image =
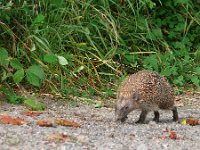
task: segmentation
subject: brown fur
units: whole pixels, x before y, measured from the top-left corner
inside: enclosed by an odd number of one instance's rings
[[[156,113],[155,116],[154,120],[159,121],[159,115],[158,110],[161,109],[169,109],[173,111],[174,122],[178,119],[178,115],[175,107],[174,106],[174,93],[173,89],[165,77],[161,76],[157,73],[152,71],[147,70],[143,70],[131,75],[126,79],[124,80],[119,88],[117,96],[116,108],[115,111],[117,119],[118,120],[124,121],[128,114],[132,111],[136,109],[138,109],[142,110],[142,112],[138,121],[139,122],[144,122],[146,116],[149,111],[153,111]]]

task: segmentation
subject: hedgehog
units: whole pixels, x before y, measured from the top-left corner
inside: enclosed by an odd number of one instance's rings
[[[159,116],[160,118],[159,110],[161,109],[167,110],[171,110],[173,115],[173,121],[177,121],[178,120],[178,116],[177,107],[174,106],[174,99],[175,101],[174,91],[172,87],[166,78],[160,75],[156,72],[148,70],[143,70],[131,75],[123,81],[118,90],[116,103],[115,107],[115,111],[116,121],[120,121],[123,122],[128,118],[127,115],[134,110],[141,110],[141,115],[140,113],[139,120],[135,123],[144,123],[148,112],[152,111],[154,112],[154,116],[153,121],[158,122],[159,122]]]

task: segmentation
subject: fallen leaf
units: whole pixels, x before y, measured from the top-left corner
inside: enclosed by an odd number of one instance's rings
[[[177,139],[177,135],[176,132],[172,131],[170,131],[169,138],[175,140]]]
[[[5,124],[19,125],[26,124],[31,123],[27,121],[22,118],[13,118],[10,116],[4,115],[0,115],[0,123]]]
[[[39,121],[38,120],[36,124],[42,127],[51,127],[55,126],[53,122],[54,121],[50,121],[40,120]]]
[[[185,125],[187,124],[187,120],[185,119],[184,119],[180,121],[180,124]]]
[[[38,116],[42,114],[42,112],[32,111],[25,111],[20,114],[27,116],[34,117]]]
[[[199,125],[199,120],[195,118],[191,118],[187,119],[184,119],[179,122],[180,124],[185,125],[187,124],[193,126]]]
[[[188,124],[192,126],[200,125],[199,124],[199,120],[194,118],[191,118],[186,120],[186,124]]]
[[[177,137],[177,136],[176,132],[172,129],[170,129],[166,128],[162,131],[170,134],[166,136],[164,135],[162,135],[157,138],[161,139],[168,139],[169,138],[175,140],[184,140],[184,138]]]
[[[71,121],[64,119],[56,119],[55,121],[57,125],[67,126],[72,127],[80,127],[80,124],[77,123],[73,121]]]

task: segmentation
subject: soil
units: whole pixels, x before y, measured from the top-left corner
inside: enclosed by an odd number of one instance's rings
[[[139,111],[134,111],[129,115],[127,120],[123,123],[114,122],[114,109],[111,107],[107,107],[95,108],[94,105],[89,105],[81,104],[77,107],[71,107],[64,101],[57,101],[46,98],[44,101],[48,107],[38,116],[26,116],[21,113],[28,110],[24,105],[15,105],[9,104],[4,101],[0,101],[0,115],[8,115],[14,117],[19,117],[31,122],[28,124],[18,125],[0,124],[0,150],[23,150],[27,149],[34,150],[49,150],[53,149],[58,150],[123,150],[155,150],[166,149],[187,150],[191,149],[196,150],[200,150],[200,125],[193,126],[186,124],[172,121],[172,115],[171,111],[161,111],[160,122],[156,123],[152,121],[153,113],[149,113],[145,124],[135,124],[135,121],[138,119]],[[176,104],[178,107],[179,117],[179,121],[190,118],[195,118],[196,120],[200,120],[200,95],[191,94],[189,95],[176,96]],[[81,125],[80,127],[72,127],[57,125],[50,127],[42,127],[37,125],[37,121],[42,120],[54,120],[57,119],[66,119],[77,123]]]

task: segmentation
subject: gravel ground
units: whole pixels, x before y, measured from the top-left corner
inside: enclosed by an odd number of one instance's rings
[[[25,125],[10,125],[0,124],[0,150],[52,150],[50,149],[59,150],[110,150],[157,150],[164,149],[189,150],[191,149],[196,150],[200,150],[200,125],[195,126],[185,125],[173,122],[172,121],[172,113],[169,111],[161,111],[160,123],[156,123],[152,121],[153,113],[149,113],[146,124],[137,124],[133,123],[138,119],[139,112],[135,111],[131,113],[125,123],[118,123],[114,122],[114,110],[110,108],[94,108],[94,106],[90,106],[82,105],[78,107],[70,107],[61,102],[48,101],[48,107],[40,116],[34,117],[30,117],[19,114],[27,109],[26,107],[13,105],[2,102],[0,104],[0,115],[4,114],[16,117],[24,118],[32,123]],[[200,103],[199,105],[200,95],[185,95],[177,97],[177,103],[180,119],[184,119],[192,117],[200,119]],[[56,118],[63,118],[71,120],[81,124],[81,127],[77,128],[73,127],[58,126],[54,127],[40,127],[35,123],[39,120],[52,120]],[[172,130],[177,133],[177,139],[171,139],[169,135]],[[60,141],[52,135],[61,134],[65,137]]]

